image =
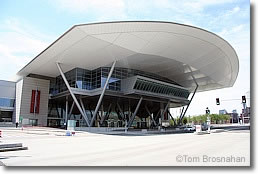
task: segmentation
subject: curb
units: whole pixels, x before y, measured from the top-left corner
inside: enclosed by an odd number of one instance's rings
[[[28,147],[24,147],[23,148],[22,143],[18,143],[14,144],[0,144],[0,152],[14,151],[21,150],[28,150]]]

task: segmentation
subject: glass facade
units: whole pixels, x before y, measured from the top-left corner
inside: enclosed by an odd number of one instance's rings
[[[184,98],[188,98],[189,94],[190,94],[188,90],[183,89],[167,85],[159,83],[146,80],[138,78],[134,86],[134,89],[144,91],[149,92],[166,95],[180,97]]]
[[[14,107],[14,103],[15,99],[4,98],[0,98],[0,108],[1,106],[4,107]]]
[[[65,75],[70,86],[74,88],[84,89],[88,90],[92,90],[97,88],[104,87],[107,77],[110,71],[110,67],[101,67],[91,71],[86,69],[76,68],[72,70],[65,73]],[[164,77],[155,74],[132,69],[124,68],[116,67],[118,68],[115,68],[110,79],[107,89],[116,91],[120,91],[121,89],[121,80],[130,77],[134,76],[139,75],[153,79],[177,85],[179,86],[178,84]],[[67,90],[67,88],[61,76],[58,76],[58,77],[52,80],[51,79],[50,88],[50,93],[53,94],[57,94],[59,93]]]
[[[0,122],[12,122],[12,118],[13,112],[11,111],[0,111]]]

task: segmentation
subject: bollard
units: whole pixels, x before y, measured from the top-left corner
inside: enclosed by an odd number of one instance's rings
[[[66,135],[65,133],[66,136],[71,136],[71,132],[70,131],[66,131]]]

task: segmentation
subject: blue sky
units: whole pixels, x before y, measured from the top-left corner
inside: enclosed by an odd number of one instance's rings
[[[234,99],[241,98],[241,95],[249,95],[250,91],[250,4],[248,0],[150,0],[87,0],[21,0],[0,0],[0,7],[0,79],[9,80],[13,79],[17,71],[20,69],[67,30],[76,24],[103,21],[132,20],[156,20],[176,22],[186,24],[197,26],[215,33],[227,40],[235,49],[239,57],[240,65],[238,79],[233,87],[214,91],[198,93],[192,103],[187,114],[202,114],[207,106],[210,108],[212,113],[216,113],[220,109],[225,109],[229,111],[236,108],[239,112],[241,108],[241,100],[231,100],[223,102],[220,106],[215,106],[215,98],[218,97],[222,100]],[[180,111],[176,110],[172,114],[176,114]]]

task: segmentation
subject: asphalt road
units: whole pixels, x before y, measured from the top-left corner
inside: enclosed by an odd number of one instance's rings
[[[2,143],[21,143],[29,148],[29,150],[5,152],[0,154],[0,161],[7,166],[250,166],[250,130],[239,130],[200,135],[192,133],[184,134],[173,134],[142,136],[130,136],[106,135],[82,132],[70,137],[64,136],[65,132],[61,130],[44,128],[44,129],[10,130],[3,130],[3,134]]]

